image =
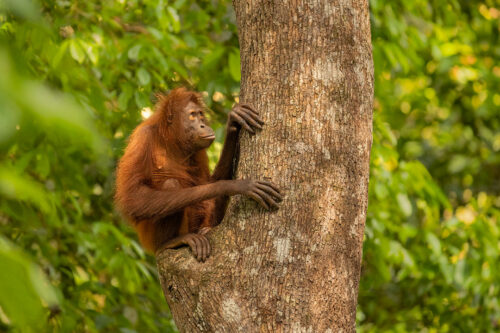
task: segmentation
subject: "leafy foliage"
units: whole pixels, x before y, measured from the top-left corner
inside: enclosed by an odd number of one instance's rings
[[[452,331],[471,332],[492,332],[500,329],[500,304],[498,300],[500,276],[498,267],[500,236],[498,222],[500,215],[499,176],[500,151],[500,86],[498,4],[493,1],[393,1],[389,3],[371,0],[374,51],[376,102],[368,216],[364,249],[364,269],[360,290],[358,320],[360,332]]]
[[[44,0],[35,3],[28,0],[5,0],[0,5],[0,170],[0,271],[8,273],[0,274],[0,331],[175,332],[158,283],[153,258],[145,254],[136,241],[135,235],[112,209],[113,169],[130,131],[151,111],[155,93],[183,84],[204,92],[218,137],[210,155],[212,164],[220,149],[224,116],[238,94],[240,75],[239,51],[234,16],[229,1],[156,0],[84,1]],[[376,102],[370,188],[370,196],[358,314],[359,332],[453,331],[494,332],[500,324],[500,274],[497,263],[500,252],[499,135],[500,86],[498,4],[491,0],[477,1],[371,1],[376,87]]]
[[[42,1],[38,6],[28,0],[3,2],[7,10],[0,14],[0,137],[0,211],[1,245],[8,239],[27,252],[43,271],[33,271],[28,260],[13,246],[0,247],[0,270],[10,272],[0,279],[0,319],[4,328],[15,327],[24,329],[72,332],[81,331],[162,332],[175,330],[159,285],[153,260],[143,252],[131,230],[112,209],[114,165],[132,128],[151,110],[155,92],[168,89],[180,84],[194,86],[211,96],[215,94],[216,104],[208,100],[214,120],[226,117],[222,110],[231,104],[239,83],[231,78],[239,74],[239,63],[233,59],[238,52],[230,8],[224,3],[199,5],[195,2],[135,1]],[[46,278],[51,282],[50,292],[57,294],[48,303],[36,287]],[[210,154],[217,156],[218,144]],[[223,133],[218,130],[219,142]]]

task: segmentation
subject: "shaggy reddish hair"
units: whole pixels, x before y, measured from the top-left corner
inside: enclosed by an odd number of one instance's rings
[[[158,94],[156,96],[158,100],[155,106],[155,112],[154,116],[158,119],[152,119],[148,122],[153,122],[159,124],[159,135],[169,141],[175,140],[178,137],[172,137],[176,134],[179,127],[179,115],[187,104],[191,102],[195,103],[204,109],[205,107],[202,96],[196,92],[190,91],[183,87],[172,90],[168,95]]]

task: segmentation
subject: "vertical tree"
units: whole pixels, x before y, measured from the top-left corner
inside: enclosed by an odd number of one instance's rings
[[[205,263],[198,263],[185,249],[164,251],[157,257],[163,290],[180,331],[263,332],[325,332],[354,331],[358,286],[362,254],[362,243],[367,201],[372,114],[373,80],[368,2],[364,0],[295,0],[281,1],[242,0],[234,2],[239,29],[242,65],[241,102],[253,104],[266,122],[265,130],[253,137],[244,134],[241,140],[241,153],[237,178],[270,179],[281,187],[286,196],[280,210],[270,213],[263,210],[254,202],[242,197],[233,198],[224,221],[210,236],[213,250],[211,258]]]

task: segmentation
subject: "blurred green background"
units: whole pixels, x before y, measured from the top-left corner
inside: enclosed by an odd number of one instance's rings
[[[231,1],[153,0],[82,1],[78,0],[0,0],[0,332],[163,332],[176,331],[159,285],[153,258],[142,251],[131,228],[124,223],[112,207],[114,167],[130,132],[151,110],[155,93],[182,84],[204,92],[218,140],[209,153],[214,164],[223,138],[222,124],[239,91],[240,69],[237,34]],[[359,332],[500,332],[500,227],[500,2],[491,0],[474,1],[370,0],[376,91],[369,205],[357,320]]]

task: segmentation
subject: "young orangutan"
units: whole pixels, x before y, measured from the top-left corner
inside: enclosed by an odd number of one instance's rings
[[[282,198],[279,189],[268,181],[232,180],[235,155],[239,134],[242,128],[253,134],[264,124],[257,112],[247,105],[236,105],[229,114],[226,133],[226,140],[218,163],[212,175],[210,175],[206,150],[215,138],[214,131],[208,126],[204,116],[204,105],[199,94],[179,87],[166,96],[160,96],[153,115],[138,126],[132,134],[125,152],[118,165],[117,172],[115,201],[118,208],[134,226],[138,233],[140,241],[147,250],[157,253],[164,248],[175,248],[185,245],[189,245],[196,259],[203,262],[209,256],[211,249],[205,234],[223,219],[229,196],[239,194],[247,195],[266,208],[277,207]]]

